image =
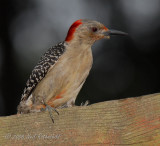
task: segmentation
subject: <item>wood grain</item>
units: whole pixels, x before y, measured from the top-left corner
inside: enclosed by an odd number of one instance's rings
[[[4,117],[0,117],[0,145],[8,145],[17,146],[26,145],[30,146],[35,145],[55,145],[66,146],[81,145],[85,146],[87,145],[96,146],[106,145],[110,146],[115,145],[135,145],[150,146],[154,145],[159,146],[160,144],[160,93],[150,95],[120,100],[109,101],[95,104],[89,106],[68,108],[58,110],[60,114],[59,117],[54,111],[53,114],[56,123],[53,124],[49,116],[48,112],[35,113],[22,115],[15,115]]]

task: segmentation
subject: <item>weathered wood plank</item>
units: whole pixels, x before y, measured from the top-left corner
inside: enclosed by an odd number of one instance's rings
[[[120,100],[110,101],[95,104],[85,107],[76,107],[58,110],[60,114],[59,116],[55,113],[53,113],[55,121],[55,123],[53,124],[47,112],[37,113],[22,115],[16,115],[5,117],[0,117],[0,145],[31,145],[46,145],[44,144],[70,146],[75,145],[145,145],[160,145],[160,94],[154,94],[150,95]]]

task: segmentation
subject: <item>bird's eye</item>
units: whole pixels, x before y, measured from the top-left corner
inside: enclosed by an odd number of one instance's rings
[[[93,27],[92,30],[93,32],[97,32],[98,29],[95,27]]]

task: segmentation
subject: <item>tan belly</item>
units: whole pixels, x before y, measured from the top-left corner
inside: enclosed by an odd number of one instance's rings
[[[58,61],[54,67],[50,70],[43,80],[39,83],[35,89],[32,94],[34,99],[34,103],[37,105],[41,104],[43,98],[45,102],[53,107],[57,107],[62,105],[64,104],[71,99],[76,99],[77,95],[79,92],[84,82],[88,75],[92,65],[92,53],[90,48],[88,48],[88,49],[78,54],[72,54],[72,52],[66,51]]]

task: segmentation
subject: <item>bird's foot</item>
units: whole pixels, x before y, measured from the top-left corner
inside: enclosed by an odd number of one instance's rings
[[[89,100],[86,101],[81,103],[80,106],[88,106],[89,104]]]
[[[63,105],[58,107],[58,109],[68,108],[68,107],[67,103]]]
[[[59,116],[59,112],[55,109],[57,108],[54,108],[47,104],[43,101],[43,104],[47,107],[39,109],[42,111],[48,111],[51,119],[54,124],[54,120],[53,116],[52,111],[55,111]]]

